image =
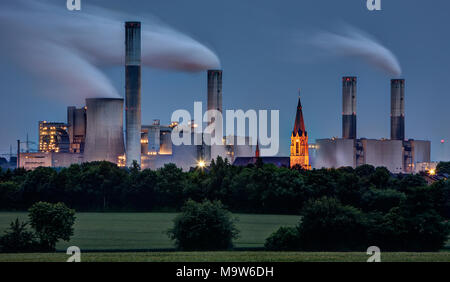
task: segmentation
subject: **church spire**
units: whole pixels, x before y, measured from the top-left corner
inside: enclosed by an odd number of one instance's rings
[[[255,156],[256,158],[260,158],[260,154],[259,143],[258,141],[256,147]]]
[[[299,93],[297,110],[294,127],[293,134],[296,135],[298,134],[300,136],[304,133],[306,137],[307,133],[305,129],[304,118],[303,119],[302,106],[300,96],[300,90],[299,88]]]
[[[304,122],[302,110],[302,105],[300,99],[300,90],[299,92],[298,103],[294,128],[293,132],[291,136],[291,142],[290,167],[293,168],[299,166],[306,170],[310,170],[311,166],[309,160],[309,153],[308,138]]]

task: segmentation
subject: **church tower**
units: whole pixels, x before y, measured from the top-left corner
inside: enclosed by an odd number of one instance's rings
[[[307,170],[311,170],[311,166],[309,160],[309,155],[308,136],[305,127],[300,98],[300,93],[299,96],[298,103],[294,127],[291,137],[290,158],[290,166],[291,168],[299,164],[303,169]]]

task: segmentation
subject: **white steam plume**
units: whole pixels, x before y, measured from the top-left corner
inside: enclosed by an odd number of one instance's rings
[[[90,6],[89,7],[90,14],[84,11],[74,12],[67,11],[64,3],[57,5],[44,4],[42,1],[8,0],[0,2],[0,35],[2,39],[0,46],[1,56],[9,56],[29,71],[40,77],[40,81],[47,80],[45,92],[54,91],[57,86],[68,95],[75,95],[79,100],[90,97],[116,97],[120,96],[109,80],[99,68],[106,66],[122,66],[124,62],[124,22],[128,20],[135,20],[142,21],[142,65],[150,67],[193,72],[213,68],[220,68],[219,58],[208,48],[191,38],[159,23],[151,17],[137,18]]]
[[[396,57],[391,51],[363,32],[347,26],[348,27],[343,28],[344,33],[340,34],[328,32],[320,32],[315,35],[310,42],[314,46],[338,56],[349,56],[358,57],[364,60],[368,63],[394,76],[400,76],[402,72],[400,64]]]

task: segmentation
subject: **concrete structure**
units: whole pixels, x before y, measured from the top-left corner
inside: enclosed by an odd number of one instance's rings
[[[342,138],[347,139],[357,139],[357,130],[356,107],[357,81],[357,77],[344,77],[343,80],[342,101],[343,99],[342,108],[343,106],[342,115]]]
[[[222,70],[208,70],[208,76],[207,87],[208,91],[207,96],[207,109],[210,110],[216,110],[222,113],[223,112],[222,105],[222,77],[223,73]],[[210,116],[209,115],[209,120],[214,120],[214,117]]]
[[[124,155],[123,121],[123,99],[107,98],[96,98],[92,99],[86,99],[87,111],[87,126],[86,141],[84,155],[84,162],[100,161],[104,160],[109,162],[118,163],[118,157]]]
[[[405,79],[392,79],[391,82],[391,140],[405,140]]]
[[[81,154],[66,153],[46,152],[40,152],[36,153],[20,153],[20,166],[28,170],[33,170],[39,167],[68,167],[73,164],[79,164],[83,163],[83,155]]]
[[[417,164],[418,163],[431,162],[431,141],[417,140],[410,139],[410,140],[404,142],[404,164],[405,172],[409,173],[413,173]]]
[[[439,162],[418,162],[415,167],[414,169],[414,173],[418,173],[425,172],[432,174],[436,174],[437,164],[438,166]]]
[[[208,125],[216,121],[216,117],[215,117],[213,112],[208,111],[217,111],[223,114],[222,101],[222,78],[223,74],[222,70],[208,70],[207,75],[207,99],[208,121]],[[210,149],[211,154],[209,158],[214,159],[219,156],[223,155],[224,148],[219,145],[212,145]],[[211,134],[211,138],[215,138],[215,130]]]
[[[84,153],[84,148],[86,136],[86,107],[78,109],[75,107],[68,107],[67,112],[67,118],[68,130],[70,145],[70,153]]]
[[[376,167],[386,167],[390,171],[394,173],[400,173],[404,172],[403,157],[403,142],[398,140],[381,140],[365,139],[361,139],[360,142],[362,143],[364,160],[361,164],[368,164],[372,165]]]
[[[39,121],[39,143],[38,152],[69,152],[70,144],[69,135],[67,131],[68,125],[64,123],[55,122]]]
[[[126,114],[126,166],[129,167],[132,165],[133,161],[137,161],[140,166],[141,162],[141,22],[126,22],[125,25],[125,61],[126,65],[125,69],[126,77],[126,91],[125,96],[126,102],[126,106],[125,110]]]
[[[333,139],[320,139],[316,140],[316,157],[314,163],[314,168],[320,169],[321,168],[326,168],[351,167],[355,167],[356,162],[355,147],[355,140],[351,139],[331,138]]]

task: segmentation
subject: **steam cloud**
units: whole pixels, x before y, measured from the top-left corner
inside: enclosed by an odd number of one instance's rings
[[[136,18],[102,9],[89,6],[90,14],[84,11],[78,12],[70,12],[66,10],[65,1],[60,1],[60,6],[45,4],[40,1],[10,0],[1,2],[0,19],[0,35],[2,39],[0,46],[1,53],[39,77],[46,80],[45,84],[50,87],[45,91],[55,91],[54,87],[58,86],[66,95],[74,95],[79,102],[80,98],[97,97],[119,97],[118,93],[100,67],[119,66],[124,65],[124,22]],[[208,48],[191,38],[159,23],[151,17],[138,18],[142,23],[142,64],[149,67],[192,72],[221,67],[218,57]]]
[[[310,43],[314,46],[338,56],[352,56],[361,58],[370,64],[379,68],[394,76],[400,76],[402,72],[401,67],[395,55],[388,49],[373,39],[368,35],[354,28],[346,27],[344,34],[340,34],[327,32],[321,32],[316,34],[312,39]]]

